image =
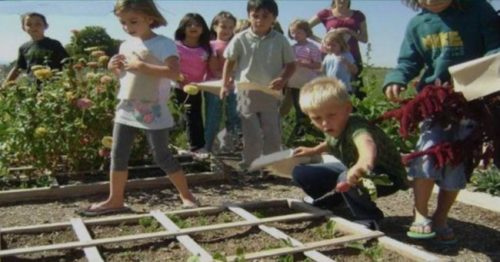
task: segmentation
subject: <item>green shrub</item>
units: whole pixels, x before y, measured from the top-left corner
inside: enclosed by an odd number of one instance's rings
[[[477,191],[484,192],[491,194],[491,195],[500,196],[500,171],[497,167],[493,167],[483,171],[476,171],[471,179],[472,184],[474,185]]]

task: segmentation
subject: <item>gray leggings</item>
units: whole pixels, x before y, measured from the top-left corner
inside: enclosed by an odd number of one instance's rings
[[[111,153],[111,171],[126,171],[128,168],[128,164],[134,139],[137,132],[141,129],[139,128],[133,127],[118,123],[115,122],[113,130],[113,141]],[[181,168],[179,164],[173,156],[168,148],[169,134],[168,129],[150,130],[142,129],[144,132],[147,140],[153,153],[154,159],[161,169],[168,174],[173,173],[180,170]]]

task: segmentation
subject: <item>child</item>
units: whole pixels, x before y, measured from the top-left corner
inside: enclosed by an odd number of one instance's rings
[[[231,40],[224,53],[226,60],[223,71],[223,86],[221,93],[221,99],[233,90],[230,79],[234,70],[236,72],[235,79],[237,89],[239,82],[251,82],[277,90],[282,90],[295,69],[293,53],[290,45],[284,36],[272,29],[278,13],[278,7],[274,0],[249,0],[247,6],[248,17],[251,25],[249,29],[238,34]],[[249,166],[251,162],[263,153],[267,154],[281,150],[281,137],[279,121],[279,100],[271,95],[258,91],[246,90],[237,92],[237,108],[241,118],[243,138],[243,159],[239,166],[244,170]]]
[[[288,34],[290,38],[295,40],[297,42],[292,46],[295,56],[297,69],[296,71],[288,83],[289,89],[291,93],[293,105],[294,105],[296,118],[296,125],[294,129],[294,134],[298,136],[302,136],[304,131],[300,132],[302,123],[306,119],[300,108],[299,99],[300,88],[305,84],[316,77],[318,71],[321,67],[321,52],[317,45],[309,41],[307,38],[312,37],[313,34],[308,22],[304,20],[296,19],[290,25]]]
[[[180,58],[180,71],[184,78],[181,84],[185,84],[204,81],[208,70],[208,62],[210,54],[212,53],[210,45],[210,31],[205,21],[201,15],[196,13],[187,13],[181,20],[178,27],[175,32],[176,43]],[[188,95],[181,89],[175,89],[177,102],[180,103],[187,103],[186,114],[188,133],[188,137],[190,145],[190,151],[199,158],[209,157],[204,147],[205,146],[204,131],[202,113],[202,94]]]
[[[338,158],[348,169],[345,173],[338,170],[337,165],[329,163],[301,165],[295,167],[292,173],[293,181],[299,185],[308,195],[315,199],[319,198],[334,189],[337,183],[346,181],[352,186],[349,190],[342,194],[355,219],[370,225],[384,217],[382,212],[371,199],[364,189],[361,195],[355,186],[359,183],[359,179],[369,173],[380,174],[386,174],[392,182],[392,186],[377,186],[377,192],[379,196],[389,195],[405,187],[406,172],[401,160],[400,155],[396,147],[387,135],[379,128],[360,116],[351,115],[352,109],[350,98],[343,83],[335,78],[321,77],[310,82],[301,89],[300,96],[300,106],[311,120],[314,126],[324,132],[326,137],[325,141],[314,147],[299,147],[294,150],[294,156],[308,156],[328,152]],[[340,194],[336,193],[329,199],[322,202],[330,207],[339,203]]]
[[[400,52],[397,67],[386,76],[383,86],[385,94],[389,99],[394,101],[399,100],[400,93],[409,82],[420,74],[421,70],[425,69],[416,90],[421,91],[423,86],[439,81],[445,83],[451,79],[447,67],[480,57],[494,50],[498,51],[500,47],[500,29],[496,24],[497,16],[490,4],[483,0],[466,1],[454,0],[406,0],[407,5],[423,10],[409,22]],[[457,166],[448,166],[442,169],[435,169],[433,165],[434,161],[426,156],[412,161],[409,173],[414,179],[415,217],[407,235],[413,238],[429,238],[436,237],[436,241],[442,244],[451,244],[457,241],[453,231],[447,223],[448,213],[454,202],[459,190],[465,187],[466,181],[463,163]],[[417,150],[424,150],[439,143],[459,139],[457,135],[468,131],[466,126],[449,129],[431,123],[433,119],[428,119],[422,124],[420,138],[417,144]],[[438,203],[434,214],[429,219],[428,204],[434,184],[439,185]]]
[[[213,53],[209,60],[209,78],[218,79],[222,78],[222,71],[225,60],[223,56],[224,50],[232,37],[236,23],[236,19],[231,13],[224,11],[220,11],[213,19],[211,25],[211,32],[213,40],[210,43]],[[212,147],[216,136],[219,129],[222,116],[222,102],[218,96],[208,92],[204,92],[205,106],[205,117],[206,121],[205,130],[205,148],[208,152],[212,152]],[[236,110],[236,96],[233,92],[228,95],[225,107],[226,111],[226,128],[224,137],[222,139],[223,144],[221,150],[230,152],[233,151],[233,138],[237,136],[236,132],[239,120]]]
[[[342,81],[347,90],[352,95],[354,91],[351,84],[351,80],[352,76],[356,74],[358,70],[353,57],[349,50],[348,46],[344,39],[344,34],[335,31],[331,31],[327,33],[322,42],[323,48],[327,54],[324,58],[321,71],[328,77],[334,77]]]
[[[52,69],[61,69],[62,67],[61,61],[69,55],[59,41],[47,37],[43,34],[49,26],[44,15],[33,12],[32,12],[21,15],[22,29],[31,36],[31,40],[23,44],[19,49],[17,62],[8,74],[5,83],[13,81],[18,77],[20,69],[25,70],[29,75],[31,72],[31,67],[35,65],[44,65],[48,66]]]
[[[119,53],[111,58],[108,66],[120,79],[121,87],[118,96],[120,101],[117,107],[113,132],[113,140],[111,156],[110,189],[110,195],[106,201],[92,205],[81,214],[91,216],[124,211],[124,191],[128,175],[127,167],[131,149],[136,133],[141,130],[145,133],[154,156],[155,162],[168,174],[171,181],[179,192],[183,206],[190,207],[196,206],[196,200],[189,190],[186,178],[181,168],[167,147],[169,136],[168,129],[173,126],[173,119],[166,105],[169,95],[171,79],[176,79],[179,73],[178,57],[175,43],[171,40],[156,33],[151,29],[166,25],[166,21],[160,13],[152,0],[135,1],[131,0],[117,0],[113,11],[118,18],[124,30],[132,37],[121,44]],[[146,101],[131,99],[125,99],[129,85],[126,81],[131,79],[132,74],[151,76],[160,80],[157,89],[156,99],[152,101]],[[158,64],[152,64],[144,61],[145,59],[136,55],[147,53],[162,62]]]

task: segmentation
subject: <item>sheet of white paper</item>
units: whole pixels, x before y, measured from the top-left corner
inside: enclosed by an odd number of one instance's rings
[[[235,86],[239,89],[237,90],[254,90],[266,93],[267,94],[269,94],[277,98],[278,99],[282,99],[283,97],[282,92],[279,90],[274,90],[270,88],[267,86],[262,86],[258,84],[251,82],[239,82],[235,84],[237,85]]]
[[[311,163],[330,163],[334,165],[340,172],[347,169],[338,159],[331,155],[324,155],[312,157],[293,157],[293,148],[285,150],[262,156],[254,160],[249,167],[249,171],[253,171],[261,169],[265,169],[270,171],[273,174],[278,176],[290,178],[293,170],[297,165]]]
[[[462,92],[465,98],[469,101],[486,96],[493,93],[500,91],[500,53],[487,56],[450,67],[448,68],[453,80],[454,89],[458,92]]]
[[[197,86],[200,90],[214,94],[218,96],[219,96],[221,87],[222,87],[222,80],[218,79],[220,80],[215,80],[207,81],[196,83],[190,83],[193,85]]]

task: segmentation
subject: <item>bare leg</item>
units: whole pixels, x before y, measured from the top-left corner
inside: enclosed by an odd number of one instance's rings
[[[188,183],[185,175],[182,169],[180,169],[180,170],[173,173],[172,173],[168,176],[172,183],[178,191],[183,205],[188,206],[197,206],[196,201],[196,200],[192,194],[189,190]]]
[[[438,197],[438,202],[437,207],[433,216],[433,224],[437,227],[438,227],[442,228],[447,227],[447,223],[448,215],[449,212],[458,195],[459,191],[449,191],[441,189],[439,192]]]
[[[420,178],[416,178],[413,184],[414,198],[415,212],[415,216],[414,221],[418,223],[423,221],[427,219],[428,215],[428,202],[430,198],[435,181],[431,179]],[[410,230],[415,232],[422,233],[426,233],[431,232],[432,229],[428,226],[413,226]]]
[[[119,208],[124,206],[124,196],[125,188],[128,177],[128,170],[123,171],[110,171],[110,193],[108,199],[102,202],[98,203],[92,205],[91,210],[100,209],[110,209]]]

